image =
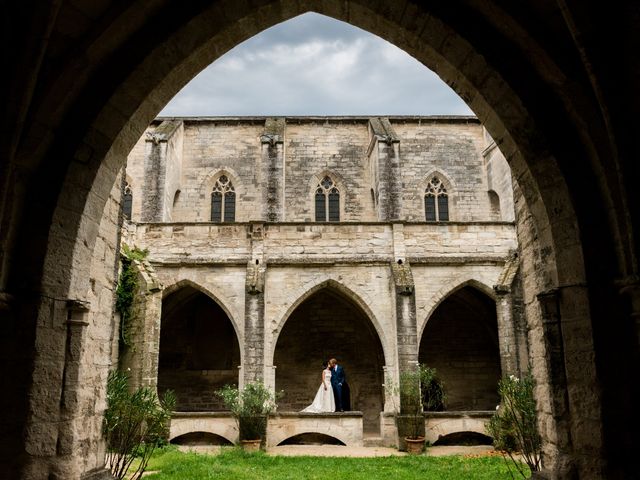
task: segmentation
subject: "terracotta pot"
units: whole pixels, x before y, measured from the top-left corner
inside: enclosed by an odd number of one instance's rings
[[[419,437],[416,439],[411,439],[405,437],[406,449],[409,454],[420,454],[424,447],[425,437]]]
[[[241,445],[244,451],[249,452],[256,452],[260,450],[261,440],[262,439],[258,439],[256,440],[241,440]]]

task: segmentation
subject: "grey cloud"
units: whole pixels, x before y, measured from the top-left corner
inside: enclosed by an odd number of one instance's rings
[[[273,27],[239,45],[204,70],[181,91],[162,111],[162,115],[362,115],[388,114],[471,114],[470,110],[458,96],[432,72],[408,55],[381,39],[347,24],[315,14],[306,14]]]

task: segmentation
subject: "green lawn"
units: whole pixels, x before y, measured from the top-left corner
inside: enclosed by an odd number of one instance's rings
[[[208,455],[192,453],[183,453],[170,448],[156,453],[151,460],[147,470],[160,472],[144,477],[150,480],[200,480],[213,479],[236,480],[262,479],[269,480],[371,480],[376,479],[397,480],[416,479],[427,480],[431,479],[446,480],[495,480],[512,478],[503,459],[499,457],[464,458],[457,456],[439,457],[413,456],[366,458],[304,457],[269,456],[263,453],[247,454],[233,447],[219,455]]]

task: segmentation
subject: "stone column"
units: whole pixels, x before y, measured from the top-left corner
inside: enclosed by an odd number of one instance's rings
[[[546,436],[554,437],[557,454],[553,465],[544,465],[546,469],[550,469],[558,478],[573,478],[577,475],[572,459],[572,447],[569,432],[571,431],[570,424],[569,399],[567,393],[567,381],[565,363],[559,292],[556,288],[537,295],[541,311],[545,350],[546,354],[546,373],[548,377],[548,385],[551,390],[549,397],[553,423],[545,426],[547,430]]]
[[[122,351],[119,361],[121,369],[128,372],[130,388],[147,387],[157,388],[162,302],[162,287],[156,277],[153,269],[149,263],[132,260],[138,272],[138,289],[135,295],[132,307],[133,316],[131,320],[128,335],[130,345],[125,347]]]
[[[267,188],[262,188],[263,204],[262,220],[273,222],[284,221],[284,181],[285,177],[284,160],[284,140],[285,118],[267,118],[265,122],[265,129],[263,134],[260,138],[262,149],[262,156],[261,169],[262,183]]]
[[[502,375],[513,375],[520,376],[521,373],[518,364],[518,347],[516,339],[515,325],[513,319],[513,310],[512,297],[510,289],[495,286],[494,289],[496,293],[496,308],[498,335]]]
[[[242,368],[243,376],[243,384],[258,381],[264,381],[264,287],[266,268],[263,252],[263,235],[264,225],[260,223],[252,223],[249,227],[249,233],[252,244],[252,258],[247,265],[245,299],[244,355]]]

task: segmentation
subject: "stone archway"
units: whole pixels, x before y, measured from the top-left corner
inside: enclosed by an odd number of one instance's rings
[[[7,326],[0,347],[6,382],[13,387],[1,416],[2,426],[16,439],[2,451],[1,461],[15,471],[64,471],[71,479],[102,465],[97,455],[80,462],[81,452],[63,458],[59,450],[78,452],[73,443],[55,449],[56,439],[74,439],[96,451],[101,447],[99,432],[79,438],[72,429],[90,415],[99,424],[104,395],[104,382],[87,386],[86,404],[63,412],[58,400],[65,387],[64,345],[70,329],[87,324],[87,292],[98,224],[116,173],[127,152],[165,102],[204,65],[248,36],[309,9],[356,24],[396,44],[436,71],[469,103],[511,162],[522,194],[518,207],[524,283],[534,370],[540,386],[539,408],[545,430],[547,467],[568,478],[573,468],[583,475],[622,477],[633,472],[634,438],[628,420],[638,399],[637,387],[630,385],[638,355],[638,249],[639,197],[635,133],[637,93],[633,79],[638,69],[638,57],[624,51],[636,45],[638,2],[625,1],[620,8],[604,10],[587,2],[431,3],[396,1],[269,1],[248,4],[222,0],[208,3],[156,2],[100,3],[79,0],[71,7],[60,2],[37,4],[15,2],[6,6],[7,34],[15,47],[6,57],[11,76],[6,89],[1,158],[0,307]],[[85,348],[102,348],[109,343],[109,301],[92,307],[98,312]],[[82,364],[89,370],[106,371],[106,364]]]
[[[444,381],[447,397],[446,410],[493,410],[499,402],[497,383],[501,376],[497,318],[495,301],[474,287],[464,286],[450,294],[439,304],[428,320],[421,337],[418,361],[436,369],[440,377]]]
[[[214,392],[226,384],[238,384],[238,379],[241,353],[237,336],[233,324],[223,309],[208,296],[192,286],[186,284],[163,298],[161,323],[158,374],[158,390],[160,394],[169,389],[175,391],[177,399],[176,411],[209,411],[224,410],[224,406]]]
[[[335,357],[345,369],[350,390],[351,409],[363,412],[364,432],[379,433],[379,418],[384,406],[383,377],[384,356],[382,346],[375,329],[365,314],[357,305],[335,289],[328,287],[319,290],[304,300],[289,316],[277,339],[274,356],[276,391],[284,391],[284,396],[279,402],[279,411],[299,411],[311,404],[320,384],[323,361]]]

